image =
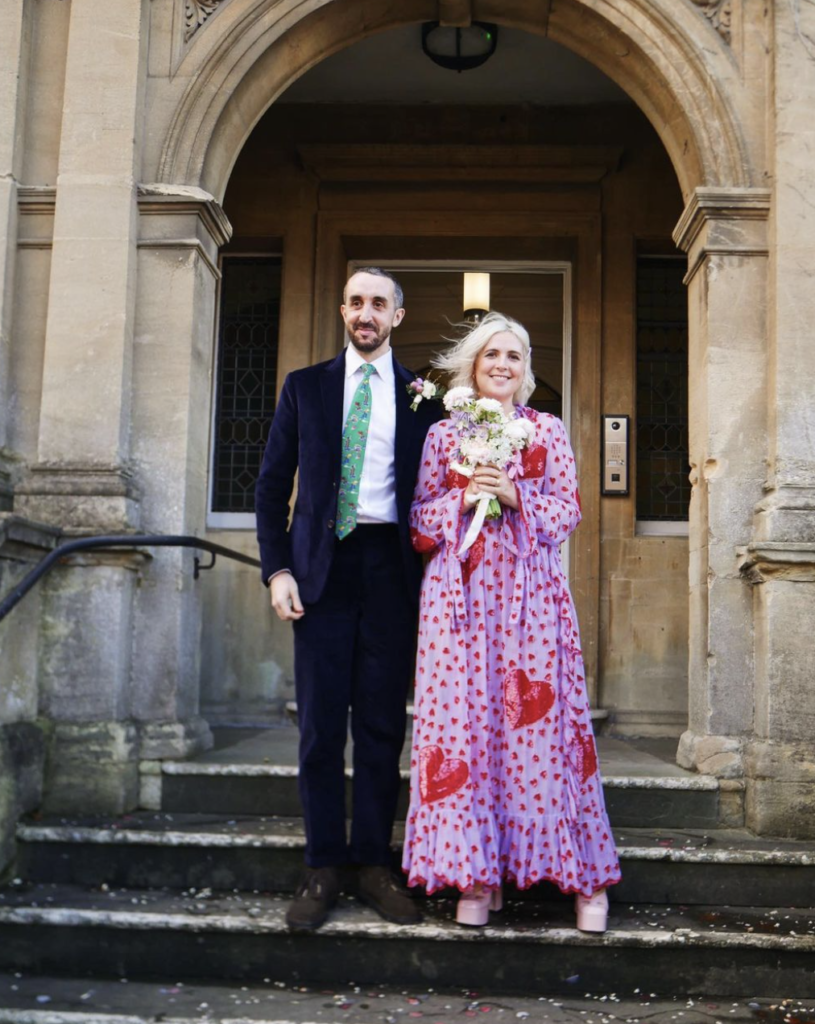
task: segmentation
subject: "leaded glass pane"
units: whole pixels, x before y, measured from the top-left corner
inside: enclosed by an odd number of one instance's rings
[[[636,488],[637,519],[642,520],[687,521],[690,496],[688,438],[688,336],[687,295],[683,281],[686,265],[684,259],[642,256],[637,261],[637,371]]]
[[[217,368],[216,414],[214,434],[212,508],[214,512],[250,513],[254,511],[254,490],[275,405],[281,280],[281,257],[224,257],[222,266],[221,303]]]

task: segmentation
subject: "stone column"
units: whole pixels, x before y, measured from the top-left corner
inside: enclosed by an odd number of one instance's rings
[[[693,195],[673,235],[676,241],[689,255],[689,403],[692,494],[690,508],[689,724],[679,744],[678,759],[681,765],[729,779],[742,776],[744,747],[753,730],[753,623],[751,594],[739,572],[737,548],[750,540],[754,507],[761,496],[767,455],[766,360],[768,191],[757,189],[699,189]]]
[[[228,241],[232,230],[218,202],[200,189],[151,184],[140,189],[139,282],[134,360],[133,463],[141,497],[142,526],[146,532],[204,535],[206,522],[211,391],[218,248]],[[211,584],[206,572],[197,583],[193,578],[193,551],[162,549],[143,575],[136,606],[132,706],[134,718],[142,723],[142,757],[146,759],[187,755],[212,743],[209,728],[199,716],[201,590]]]
[[[128,466],[132,344],[136,264],[136,204],[135,171],[139,161],[148,16],[146,0],[72,0],[69,23],[37,460],[15,491],[15,512],[74,533],[118,533],[138,525],[138,505]],[[117,812],[135,803],[137,793],[138,735],[129,718],[129,696],[132,607],[138,561],[119,557],[76,560],[50,578],[44,604],[41,711],[56,721],[47,780],[47,807]]]
[[[773,215],[770,224],[770,285],[773,302],[770,310],[767,397],[770,415],[769,468],[765,497],[756,510],[752,542],[743,556],[743,570],[753,585],[756,633],[755,736],[747,755],[747,821],[758,832],[806,838],[815,838],[815,756],[812,739],[815,722],[815,674],[812,669],[815,628],[815,171],[812,160],[812,111],[815,107],[815,9],[810,5],[776,4],[773,9],[775,40],[773,145],[775,153]]]
[[[6,0],[0,7],[0,511],[11,508],[12,500],[13,453],[9,449],[9,412],[10,406],[9,371],[17,232],[17,194],[22,156],[21,148],[22,114],[27,44],[26,23],[23,0]]]

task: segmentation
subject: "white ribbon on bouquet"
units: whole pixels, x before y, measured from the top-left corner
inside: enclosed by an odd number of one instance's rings
[[[465,535],[461,545],[458,551],[458,557],[461,558],[469,549],[477,538],[482,528],[493,497],[492,495],[482,493],[478,498],[472,520]]]
[[[494,501],[494,496],[483,492],[475,503],[473,516],[457,554],[460,559],[469,549],[475,541],[480,533],[489,510],[490,504]],[[473,477],[474,469],[459,463],[453,463],[451,467],[457,473],[468,478]]]

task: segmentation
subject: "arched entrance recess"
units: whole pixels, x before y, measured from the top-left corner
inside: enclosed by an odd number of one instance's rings
[[[755,177],[741,125],[749,111],[736,64],[724,41],[703,17],[688,6],[643,0],[567,0],[558,4],[484,0],[475,5],[477,18],[548,36],[596,65],[630,95],[654,125],[672,160],[686,201],[697,186],[748,187]],[[424,0],[408,0],[398,5],[383,5],[375,0],[285,0],[228,0],[221,11],[200,31],[176,70],[175,81],[190,83],[174,113],[157,163],[155,180],[199,186],[221,200],[236,156],[261,115],[298,77],[331,54],[380,31],[438,17],[438,4]]]
[[[738,549],[751,543],[754,508],[761,499],[768,445],[765,395],[768,192],[759,186],[764,162],[755,96],[744,88],[744,67],[704,14],[709,4],[677,4],[671,0],[565,0],[555,3],[485,0],[472,4],[475,17],[550,37],[596,65],[630,95],[654,125],[673,163],[687,205],[674,236],[689,255],[691,455],[693,487],[690,534],[690,714],[679,752],[681,763],[734,780],[742,777],[756,741],[753,688],[758,677],[753,644],[753,596],[740,574]],[[370,0],[227,0],[196,35],[165,87],[181,98],[174,104],[166,95],[164,109],[171,112],[164,134],[155,123],[153,137],[162,150],[147,156],[145,173],[167,190],[218,202],[223,196],[234,161],[260,116],[297,78],[329,55],[377,32],[438,17],[438,4],[422,0],[387,6]],[[774,813],[747,799],[755,828],[774,827]],[[739,407],[726,399],[736,378],[739,384]],[[762,75],[758,60],[750,73]]]

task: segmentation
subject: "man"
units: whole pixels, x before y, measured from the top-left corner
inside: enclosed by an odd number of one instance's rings
[[[290,929],[318,929],[337,900],[342,865],[355,865],[358,896],[389,921],[408,924],[421,920],[417,907],[390,874],[390,841],[399,787],[399,758],[405,735],[405,701],[411,676],[421,564],[410,544],[408,515],[425,434],[439,412],[437,403],[423,402],[412,412],[407,387],[413,376],[393,359],[390,334],[404,317],[402,289],[392,275],[370,266],[354,273],[346,284],[341,309],[349,344],[337,359],[291,373],[285,381],[271,429],[256,489],[256,512],[263,578],[270,588],[272,606],[281,619],[294,622],[295,678],[300,732],[299,783],[306,828],[306,875],[286,915]],[[344,758],[349,708],[353,743],[353,804],[350,844],[346,840]],[[289,529],[289,503],[298,470],[297,497]]]

